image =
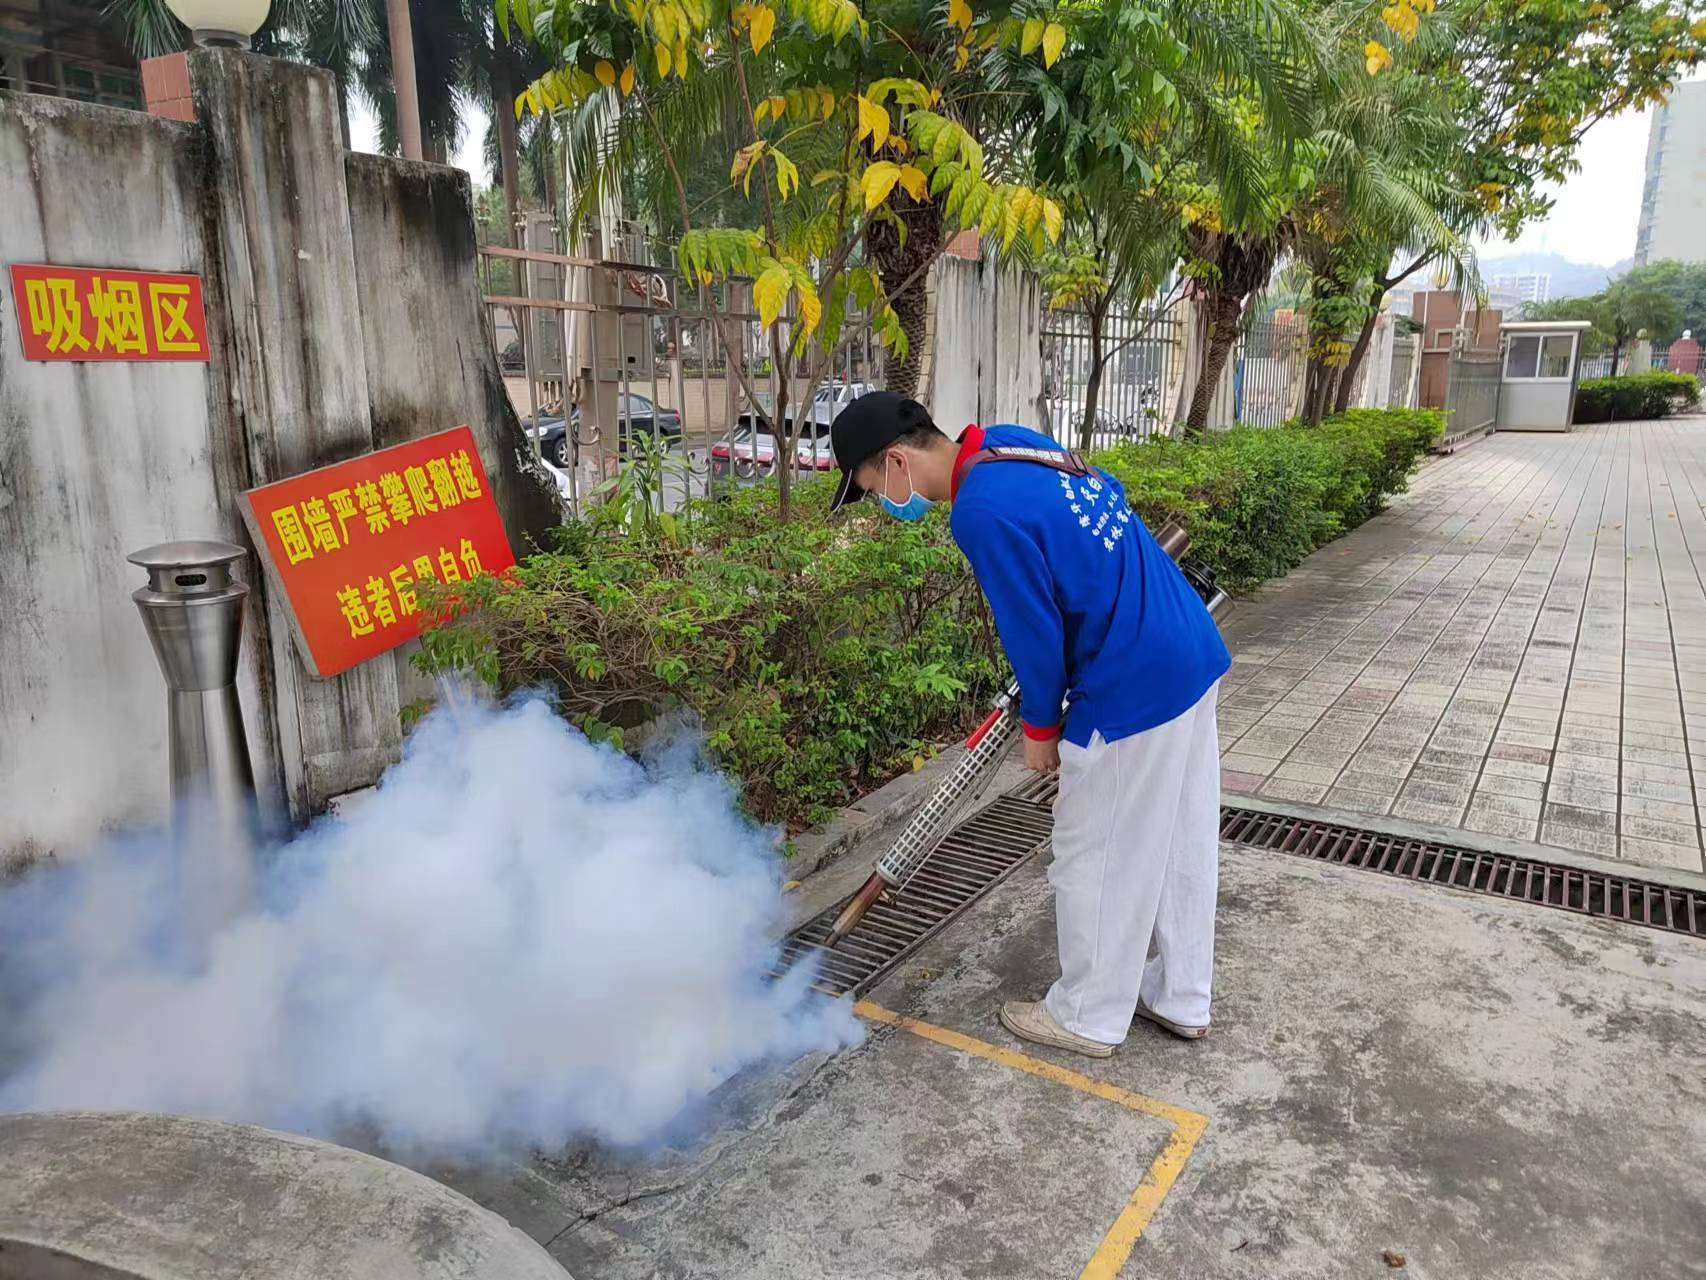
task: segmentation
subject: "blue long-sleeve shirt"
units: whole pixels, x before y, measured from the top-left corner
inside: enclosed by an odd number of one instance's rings
[[[1110,742],[1161,725],[1190,709],[1230,666],[1229,653],[1201,598],[1127,504],[1122,486],[1104,472],[1077,478],[1036,463],[991,460],[965,470],[964,461],[981,448],[998,445],[1059,449],[1057,442],[1020,426],[967,428],[954,472],[950,527],[990,604],[999,636],[1021,687],[1021,717],[1029,736],[1047,738],[1059,731],[1073,744],[1086,746],[1097,731]],[[1062,701],[1069,704],[1062,726]]]

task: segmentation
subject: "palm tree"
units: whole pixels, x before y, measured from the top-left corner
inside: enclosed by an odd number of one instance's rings
[[[1186,233],[1192,257],[1211,268],[1211,274],[1198,282],[1203,309],[1203,355],[1197,381],[1189,401],[1184,424],[1185,434],[1197,434],[1207,429],[1209,408],[1243,322],[1246,301],[1264,287],[1291,239],[1292,225],[1288,217],[1254,211],[1252,220],[1236,227],[1193,224]]]
[[[1429,261],[1450,260],[1461,283],[1474,280],[1473,255],[1450,220],[1466,225],[1473,215],[1440,174],[1446,172],[1460,137],[1450,105],[1434,81],[1398,70],[1377,76],[1367,75],[1355,50],[1350,50],[1330,123],[1318,133],[1323,155],[1315,185],[1294,213],[1296,254],[1310,276],[1310,347],[1303,415],[1310,423],[1348,405],[1360,361],[1367,348],[1385,291]],[[1395,258],[1409,263],[1394,270]]]
[[[1198,211],[1186,233],[1204,306],[1206,333],[1204,361],[1186,419],[1186,431],[1203,431],[1216,386],[1238,336],[1247,298],[1266,285],[1277,263],[1290,254],[1310,276],[1310,336],[1305,415],[1316,422],[1331,407],[1347,404],[1384,292],[1425,263],[1448,256],[1463,277],[1473,277],[1469,250],[1441,210],[1457,215],[1459,198],[1440,178],[1457,135],[1449,106],[1435,86],[1415,74],[1370,75],[1357,35],[1367,13],[1360,5],[1327,6],[1314,12],[1328,56],[1314,69],[1309,126],[1293,150],[1272,143],[1251,150],[1261,168],[1246,182],[1254,198],[1231,203],[1218,176],[1189,207]],[[1393,270],[1394,257],[1406,250],[1414,261]]]
[[[1081,447],[1089,448],[1105,364],[1117,351],[1103,341],[1108,313],[1116,300],[1140,301],[1157,295],[1185,249],[1178,207],[1203,172],[1216,174],[1228,207],[1243,216],[1266,200],[1263,146],[1287,150],[1299,122],[1308,118],[1306,70],[1319,60],[1312,32],[1286,10],[1240,0],[1201,1],[1149,10],[1109,4],[1087,25],[1074,49],[1051,71],[1023,67],[1019,76],[1029,95],[1020,118],[1033,128],[1037,177],[1070,196],[1075,252],[1058,258],[1046,279],[1055,305],[1076,305],[1086,314],[1091,360],[1079,431]],[[1150,74],[1170,49],[1186,51],[1172,59],[1164,88]],[[1269,123],[1264,132],[1248,126],[1257,112]],[[1119,343],[1133,341],[1145,331],[1138,327]],[[1264,280],[1272,262],[1257,266]]]

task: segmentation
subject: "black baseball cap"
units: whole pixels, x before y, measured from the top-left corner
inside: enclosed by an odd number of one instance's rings
[[[872,391],[854,400],[833,421],[830,435],[832,456],[841,472],[841,482],[831,508],[835,511],[865,496],[865,492],[854,480],[854,473],[862,464],[914,429],[934,426],[927,410],[919,403],[892,391]]]

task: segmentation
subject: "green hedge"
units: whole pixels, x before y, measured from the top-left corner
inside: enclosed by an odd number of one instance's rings
[[[1579,424],[1626,420],[1656,419],[1696,407],[1699,401],[1699,385],[1692,375],[1655,370],[1645,373],[1582,380],[1578,386],[1574,421]]]
[[[820,480],[799,485],[795,519],[778,528],[770,486],[748,489],[725,503],[697,505],[685,519],[632,526],[615,537],[608,523],[565,527],[555,551],[530,557],[507,584],[485,579],[463,587],[462,612],[425,634],[419,662],[428,672],[472,671],[501,692],[545,686],[587,731],[632,746],[632,731],[676,709],[691,713],[715,762],[742,782],[746,806],[757,817],[799,829],[915,762],[935,743],[955,739],[977,721],[1004,677],[998,643],[973,580],[939,510],[918,526],[896,523],[867,506],[832,521],[826,514],[833,484]],[[1120,447],[1096,459],[1126,484],[1133,504],[1151,525],[1178,518],[1192,532],[1194,548],[1235,589],[1287,571],[1314,547],[1372,515],[1406,478],[1444,424],[1434,412],[1355,411],[1314,428],[1238,429],[1190,443],[1163,441]]]
[[[1201,442],[1154,440],[1121,446],[1098,456],[1097,461],[1125,484],[1129,500],[1152,528],[1172,518],[1192,533],[1192,553],[1211,564],[1228,587],[1236,592],[1288,571],[1313,549],[1376,514],[1390,496],[1403,491],[1418,460],[1443,433],[1443,416],[1431,410],[1354,410],[1311,428],[1295,423],[1276,429],[1240,428],[1210,434]]]
[[[501,692],[544,686],[587,733],[633,747],[635,730],[674,709],[690,712],[714,761],[743,784],[745,805],[757,818],[803,828],[905,768],[937,742],[958,738],[974,724],[999,689],[999,650],[980,595],[941,517],[906,526],[867,506],[832,521],[826,512],[834,485],[816,480],[797,485],[794,519],[778,526],[773,486],[754,487],[670,523],[667,536],[612,536],[580,524],[560,530],[560,550],[527,558],[510,585],[479,579],[464,598],[470,609],[424,635],[419,662],[429,673],[470,669]]]

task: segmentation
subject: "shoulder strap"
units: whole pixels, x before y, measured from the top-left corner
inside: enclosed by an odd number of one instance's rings
[[[971,455],[963,463],[961,475],[983,462],[1029,462],[1079,477],[1091,475],[1094,469],[1078,454],[1071,451],[1015,446],[989,446]]]

